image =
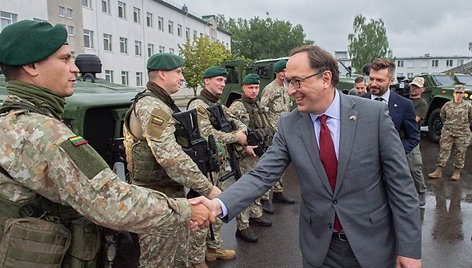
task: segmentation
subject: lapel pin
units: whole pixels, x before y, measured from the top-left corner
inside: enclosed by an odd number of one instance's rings
[[[355,120],[353,121],[357,120],[357,116],[353,115],[351,115],[349,119],[351,120]]]
[[[394,107],[397,107],[399,105],[395,104],[394,103]]]

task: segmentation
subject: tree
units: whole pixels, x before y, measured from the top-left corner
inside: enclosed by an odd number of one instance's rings
[[[217,20],[219,27],[225,27],[232,35],[232,41],[231,46],[233,55],[253,59],[277,58],[287,56],[290,50],[304,44],[313,44],[313,41],[305,39],[306,36],[301,25],[292,26],[290,22],[286,21],[274,20],[270,18],[263,19],[256,17],[249,20],[239,18],[237,19],[230,18],[226,23],[224,16],[218,16]]]
[[[362,15],[358,15],[354,18],[353,25],[354,32],[348,35],[349,44],[348,49],[352,64],[352,66],[357,72],[360,71],[365,64],[369,64],[374,58],[392,58],[392,52],[390,48],[384,23],[381,19],[375,20],[371,19],[369,23],[366,23],[366,18]]]
[[[183,68],[183,74],[189,87],[193,89],[195,95],[196,95],[198,86],[203,86],[202,73],[210,66],[220,65],[222,62],[231,58],[231,53],[224,45],[218,42],[211,42],[209,38],[205,36],[196,39],[192,42],[188,41],[183,45],[178,45],[182,56],[185,60]]]

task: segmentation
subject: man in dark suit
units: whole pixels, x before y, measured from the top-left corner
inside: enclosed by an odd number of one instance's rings
[[[300,211],[299,235],[304,267],[421,267],[421,230],[419,204],[404,152],[397,150],[401,142],[393,124],[388,115],[387,106],[361,98],[340,94],[335,88],[339,80],[339,72],[337,62],[331,54],[316,46],[303,46],[292,51],[287,64],[286,79],[289,94],[297,103],[298,108],[280,118],[277,131],[271,146],[261,158],[254,169],[243,176],[234,184],[216,198],[205,204],[226,221],[230,220],[278,181],[289,164],[293,165],[299,178],[302,199]]]
[[[370,64],[369,84],[370,92],[363,95],[363,97],[382,102],[387,104],[390,116],[399,134],[406,154],[408,154],[419,144],[420,138],[418,125],[416,121],[416,115],[414,106],[411,100],[408,99],[397,94],[389,89],[390,85],[394,82],[395,76],[395,64],[389,60],[381,59],[376,59]]]

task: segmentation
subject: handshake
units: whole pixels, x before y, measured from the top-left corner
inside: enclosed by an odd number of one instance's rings
[[[188,200],[189,204],[191,208],[191,218],[188,225],[189,229],[195,231],[200,229],[206,227],[215,222],[217,216],[221,214],[222,212],[221,206],[219,201],[213,198],[220,194],[221,192],[218,188],[214,186],[212,191],[208,197],[201,196],[194,198]]]

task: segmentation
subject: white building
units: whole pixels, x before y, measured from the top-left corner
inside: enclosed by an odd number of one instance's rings
[[[444,72],[455,67],[468,63],[472,61],[472,56],[430,56],[428,53],[423,56],[417,57],[401,57],[395,58],[396,70],[397,76],[403,76],[407,78],[412,78],[416,75],[423,73],[439,73]]]
[[[41,0],[30,1],[24,0],[0,0],[0,30],[11,23],[25,19],[45,20],[55,24],[60,23],[65,25],[69,33],[68,41],[75,56],[82,53],[98,55],[102,62],[102,72],[99,76],[113,82],[134,86],[144,86],[147,80],[146,69],[146,63],[149,56],[159,52],[163,52],[179,54],[179,45],[185,44],[187,40],[194,41],[197,37],[208,36],[212,42],[220,42],[230,49],[231,39],[230,34],[216,27],[216,23],[213,16],[199,17],[189,12],[186,6],[179,8],[168,1],[156,0]]]

